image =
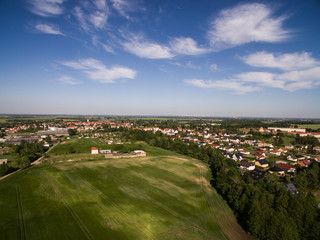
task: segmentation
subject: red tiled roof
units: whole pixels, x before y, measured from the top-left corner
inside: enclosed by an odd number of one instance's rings
[[[290,170],[292,167],[292,165],[288,164],[280,163],[279,162],[278,167],[285,170]]]

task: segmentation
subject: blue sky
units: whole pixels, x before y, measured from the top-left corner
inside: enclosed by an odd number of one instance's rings
[[[25,114],[95,114],[118,115],[173,115],[239,117],[293,117],[320,118],[320,2],[315,0],[291,1],[180,0],[89,0],[85,1],[63,0],[1,0],[0,5],[0,84],[1,88],[0,101],[0,113]]]

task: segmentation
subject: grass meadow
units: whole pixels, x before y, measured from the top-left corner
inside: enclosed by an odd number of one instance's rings
[[[210,185],[210,173],[208,167],[200,161],[192,159],[157,148],[149,147],[147,157],[122,159],[105,159],[97,157],[90,160],[88,153],[50,156],[47,161],[41,164],[19,172],[0,181],[0,239],[246,239],[250,238],[238,224],[231,211],[226,204]],[[75,161],[78,155],[82,156],[81,161]]]
[[[301,128],[309,128],[313,130],[315,130],[320,129],[320,124],[299,124],[298,127]]]

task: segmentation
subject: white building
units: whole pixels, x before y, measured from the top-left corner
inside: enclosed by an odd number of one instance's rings
[[[98,148],[94,147],[92,147],[91,150],[91,154],[99,154],[99,152]]]

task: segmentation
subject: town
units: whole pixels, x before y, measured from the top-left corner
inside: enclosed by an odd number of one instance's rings
[[[187,120],[181,121],[177,120],[159,121],[133,119],[109,120],[91,120],[89,118],[84,121],[29,121],[28,124],[14,123],[9,123],[1,124],[1,134],[0,143],[2,143],[0,149],[1,163],[8,163],[5,157],[13,146],[18,144],[22,141],[30,143],[42,142],[43,146],[48,148],[57,142],[60,142],[71,137],[84,138],[97,138],[102,139],[109,144],[115,143],[119,144],[123,143],[120,138],[109,138],[109,132],[119,133],[126,129],[138,130],[151,132],[155,134],[158,132],[169,137],[174,141],[177,139],[188,144],[191,143],[203,148],[211,148],[218,149],[225,157],[233,160],[238,163],[240,171],[251,171],[250,176],[256,180],[263,177],[266,172],[273,173],[283,177],[287,176],[292,177],[298,168],[307,168],[313,161],[320,162],[320,132],[313,131],[310,129],[293,127],[277,127],[239,128],[240,129],[228,128],[221,120],[215,121],[200,120],[198,125],[197,121]],[[161,127],[162,125],[166,126],[169,122],[173,127]],[[96,149],[94,145],[92,149]]]
[[[0,123],[0,177],[4,178],[23,170],[27,170],[38,164],[73,164],[77,165],[89,163],[136,164],[145,160],[151,161],[156,156],[163,154],[168,158],[172,153],[187,157],[205,164],[211,169],[211,177],[210,184],[223,198],[233,211],[241,226],[249,233],[255,237],[263,239],[277,239],[278,230],[275,225],[276,219],[283,218],[283,223],[277,225],[280,230],[295,227],[294,237],[298,238],[307,234],[300,232],[299,228],[311,229],[308,234],[313,238],[317,233],[316,217],[320,207],[320,182],[319,178],[320,152],[320,125],[318,120],[239,119],[224,118],[220,119],[201,118],[121,117],[81,116],[72,118],[67,116],[63,119],[54,117],[44,119],[40,116],[33,119],[13,118],[8,118]],[[301,218],[310,218],[309,226],[307,222],[298,227],[294,224],[285,224],[285,218],[297,213],[295,208],[299,208]],[[261,227],[269,221],[273,221],[273,228],[265,236],[261,235]],[[252,220],[257,214],[262,216],[260,221]],[[281,208],[281,217],[276,214],[277,208]],[[170,152],[159,154],[159,148]],[[260,212],[266,208],[270,209],[266,212]],[[280,237],[286,240],[287,234]],[[302,206],[311,206],[311,210]]]

